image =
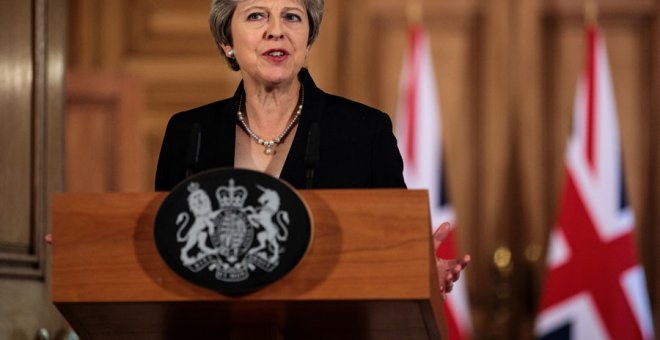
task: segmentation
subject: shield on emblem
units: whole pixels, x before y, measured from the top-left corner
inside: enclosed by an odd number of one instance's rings
[[[161,256],[170,268],[190,282],[227,294],[233,295],[249,293],[277,280],[293,269],[299,262],[309,248],[312,224],[311,215],[303,201],[293,188],[278,179],[262,173],[248,170],[226,168],[206,171],[191,177],[176,186],[163,202],[156,216],[154,231],[155,242]]]
[[[219,251],[223,255],[231,259],[230,262],[235,262],[239,256],[243,255],[249,250],[254,238],[254,229],[248,222],[246,214],[241,211],[237,211],[230,212],[222,212],[214,220],[216,228],[214,233],[211,237],[213,244]]]

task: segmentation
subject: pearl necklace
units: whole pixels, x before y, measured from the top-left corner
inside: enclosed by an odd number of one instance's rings
[[[238,119],[247,134],[255,141],[259,144],[265,147],[264,153],[267,155],[273,155],[276,153],[274,149],[275,146],[281,143],[298,121],[302,111],[304,100],[304,89],[301,84],[300,95],[300,103],[298,106],[296,111],[288,124],[282,132],[275,138],[271,140],[266,140],[260,137],[248,126],[244,116],[240,109],[243,102],[244,95],[242,93],[239,103],[237,114]]]

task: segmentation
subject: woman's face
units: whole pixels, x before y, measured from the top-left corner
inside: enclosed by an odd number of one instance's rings
[[[269,85],[277,85],[294,79],[304,64],[307,53],[307,41],[309,34],[309,25],[306,11],[300,0],[243,0],[238,3],[232,18],[231,29],[233,41],[233,46],[223,46],[225,53],[233,48],[235,57],[239,65],[244,79],[250,78],[255,81]]]

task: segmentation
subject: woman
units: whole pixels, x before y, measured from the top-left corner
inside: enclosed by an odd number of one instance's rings
[[[241,72],[242,80],[233,97],[174,115],[169,122],[161,149],[156,176],[156,190],[170,190],[192,172],[219,167],[240,167],[264,172],[287,181],[297,188],[378,188],[391,187],[406,188],[402,173],[403,163],[393,135],[391,121],[387,115],[377,110],[343,98],[327,94],[317,88],[307,70],[303,68],[308,53],[318,33],[323,14],[323,0],[213,0],[210,16],[210,24],[216,43],[233,70]],[[470,258],[465,258],[460,261],[439,261],[439,269],[446,274],[441,289],[448,291]],[[318,143],[318,150],[309,151],[307,145]],[[314,175],[310,179],[310,167]]]
[[[314,167],[313,188],[347,188],[406,187],[402,174],[403,165],[388,116],[378,110],[335,96],[329,95],[317,88],[307,70],[303,68],[307,54],[317,34],[323,11],[323,1],[213,1],[210,22],[216,42],[232,68],[240,72],[243,80],[232,98],[217,102],[175,115],[169,123],[161,151],[156,178],[156,190],[168,190],[185,178],[189,166],[186,162],[192,126],[196,123],[200,126],[201,140],[196,171],[225,166],[247,168],[265,172],[288,182],[297,188],[305,188],[308,166],[305,160],[310,129],[316,123],[319,127],[317,137],[319,141],[318,162]]]

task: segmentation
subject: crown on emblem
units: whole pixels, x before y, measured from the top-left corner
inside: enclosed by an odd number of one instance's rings
[[[233,179],[229,179],[229,186],[220,186],[216,191],[216,197],[219,203],[221,208],[242,208],[247,197],[248,193],[246,188],[241,186],[236,187],[234,184],[235,183]]]

